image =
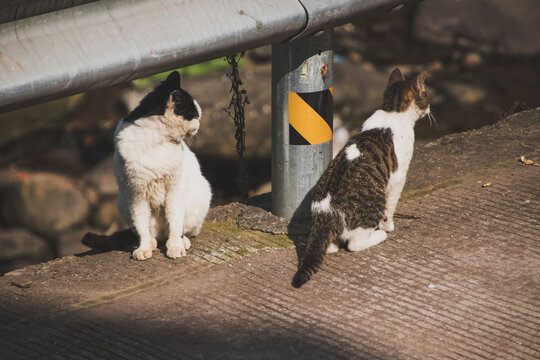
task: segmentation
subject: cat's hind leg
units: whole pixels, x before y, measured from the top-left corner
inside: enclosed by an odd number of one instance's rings
[[[205,218],[210,206],[211,196],[210,187],[204,178],[202,177],[199,191],[196,197],[189,203],[189,211],[185,213],[184,224],[184,243],[186,250],[190,248],[191,244],[189,237],[197,237],[201,231]]]
[[[183,237],[184,242],[184,246],[186,250],[189,250],[190,246],[191,248],[191,243],[189,238],[185,235]]]
[[[405,183],[405,175],[400,171],[397,172],[392,174],[391,173],[386,190],[387,197],[386,201],[385,216],[385,220],[379,223],[379,229],[389,232],[393,231],[395,227],[393,220],[393,216],[395,212],[399,199]]]
[[[378,244],[383,241],[387,238],[387,233],[382,230],[376,230],[371,228],[367,229],[359,227],[359,228],[345,232],[343,238],[348,240],[348,250],[353,251],[360,251],[366,249],[370,247]]]

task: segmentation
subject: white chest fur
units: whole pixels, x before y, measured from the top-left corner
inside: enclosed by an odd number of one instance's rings
[[[122,121],[116,130],[115,143],[116,153],[125,161],[124,168],[132,185],[148,183],[175,173],[181,167],[184,143],[174,143],[168,140],[165,135],[166,131],[163,124],[151,117],[145,119],[141,119],[134,123],[126,123]]]
[[[363,131],[376,128],[388,128],[392,130],[395,153],[398,161],[398,168],[397,172],[402,172],[406,174],[413,154],[414,146],[414,125],[418,117],[418,111],[415,106],[410,106],[406,112],[401,113],[393,112],[389,113],[381,110],[376,111],[371,117],[366,120],[363,126]]]

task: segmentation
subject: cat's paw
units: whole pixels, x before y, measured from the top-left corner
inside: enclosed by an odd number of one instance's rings
[[[350,240],[347,245],[348,250],[354,252],[364,250],[370,247],[378,244],[386,239],[387,235],[385,231],[381,230],[376,230],[368,236],[365,236],[365,234],[358,234],[364,236],[358,236]]]
[[[168,257],[172,259],[176,259],[186,255],[187,254],[186,250],[184,246],[169,246],[168,245],[166,254],[167,256]]]
[[[157,245],[158,243],[156,239],[154,237],[151,241],[151,245],[153,250],[156,250],[157,249]]]
[[[146,260],[152,257],[152,249],[144,249],[138,248],[133,251],[132,255],[135,260]]]
[[[379,229],[384,231],[387,232],[392,232],[395,228],[395,226],[393,220],[387,220],[385,221],[380,223],[379,225]]]
[[[331,243],[328,247],[326,253],[329,254],[337,252],[339,249],[338,245],[334,243]]]
[[[183,238],[185,250],[187,250],[191,247],[191,243],[189,238],[185,235],[184,234]]]

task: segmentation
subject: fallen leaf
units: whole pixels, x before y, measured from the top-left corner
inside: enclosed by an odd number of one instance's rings
[[[539,164],[532,160],[528,159],[526,159],[523,155],[519,157],[522,164],[523,165],[531,165],[540,166]]]
[[[483,188],[492,186],[493,184],[490,182],[488,182],[482,185]]]

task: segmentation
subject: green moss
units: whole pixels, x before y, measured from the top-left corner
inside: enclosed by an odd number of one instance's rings
[[[271,248],[286,248],[294,245],[293,241],[289,237],[285,235],[275,235],[267,233],[257,231],[253,230],[246,230],[251,235],[257,237],[257,243],[253,245],[258,249]]]
[[[206,223],[205,227],[219,234],[220,237],[225,238],[230,238],[235,239],[234,244],[234,248],[227,248],[226,245],[221,256],[233,259],[245,256],[260,250],[269,249],[274,249],[287,248],[294,245],[293,241],[286,235],[275,235],[254,230],[247,230],[238,226],[232,221],[225,221],[227,222],[211,223]]]
[[[246,249],[237,249],[239,250],[235,250],[235,254],[236,253],[241,256],[244,256],[250,253],[250,251]]]
[[[239,235],[240,234],[244,233],[245,231],[244,229],[238,226],[234,222],[229,220],[230,221],[214,223],[209,222],[205,223],[205,227],[219,232]]]

